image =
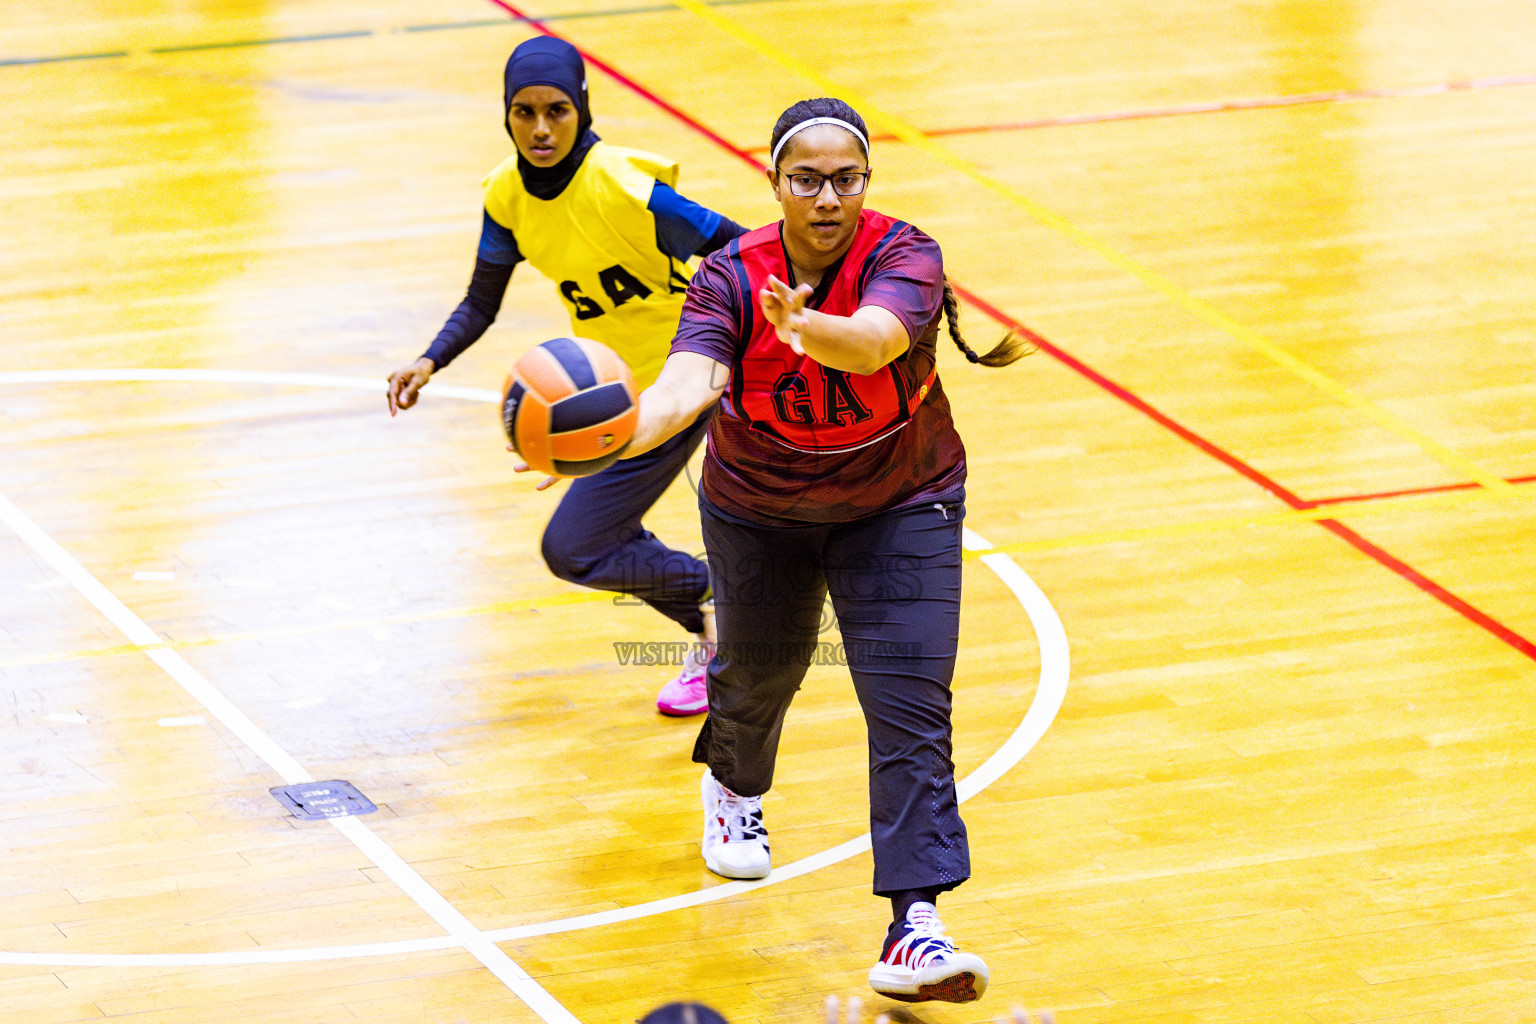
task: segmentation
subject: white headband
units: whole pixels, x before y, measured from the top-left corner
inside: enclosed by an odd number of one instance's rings
[[[779,156],[785,145],[793,135],[805,129],[817,125],[828,124],[840,127],[854,134],[860,140],[867,157],[869,153],[869,143],[864,133],[850,123],[835,117],[817,117],[802,122],[787,131],[780,139],[772,151],[770,166],[776,168]]]

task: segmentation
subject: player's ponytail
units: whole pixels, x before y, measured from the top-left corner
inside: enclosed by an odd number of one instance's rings
[[[960,332],[958,324],[959,310],[956,295],[946,276],[943,293],[943,310],[948,322],[948,330],[954,342],[971,363],[991,367],[1000,367],[1010,364],[1035,351],[1037,347],[1026,339],[1017,329],[1010,330],[995,347],[985,354],[979,355],[967,344]]]
[[[780,151],[801,125],[831,122],[846,128],[855,135],[868,159],[868,130],[862,117],[844,101],[826,96],[798,101],[781,114],[774,127],[770,141],[772,170],[776,173]],[[992,367],[1007,366],[1037,349],[1019,330],[1010,330],[997,345],[985,354],[978,354],[967,344],[958,327],[958,300],[946,277],[943,292],[943,310],[948,322],[948,330],[954,342],[971,363]]]

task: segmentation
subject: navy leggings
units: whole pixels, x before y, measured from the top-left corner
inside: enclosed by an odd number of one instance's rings
[[[701,498],[703,536],[713,576],[719,646],[708,672],[709,712],[693,753],[725,787],[741,795],[761,795],[771,787],[783,719],[814,655],[837,650],[819,646],[823,600],[830,591],[848,667],[867,723],[875,892],[882,895],[911,889],[949,890],[970,876],[967,834],[958,812],[951,741],[951,683],[958,644],[963,493],[851,522],[787,527],[758,526],[727,515]]]
[[[704,625],[700,604],[709,593],[709,573],[703,561],[667,546],[642,526],[641,519],[679,474],[704,437],[713,411],[712,406],[689,427],[653,450],[630,459],[622,459],[596,474],[573,479],[547,526],[542,539],[542,554],[551,572],[559,578],[588,587],[631,595],[645,602],[692,633],[701,633]]]

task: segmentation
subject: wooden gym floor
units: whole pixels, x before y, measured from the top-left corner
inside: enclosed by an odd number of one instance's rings
[[[512,474],[486,394],[524,347],[569,329],[548,283],[520,268],[498,325],[397,420],[384,414],[382,377],[420,352],[464,290],[479,226],[479,178],[509,151],[500,119],[500,67],[512,45],[547,30],[588,51],[597,128],[608,139],[680,158],[684,193],[750,224],[775,215],[756,164],[776,113],[796,98],[836,91],[854,100],[877,132],[871,206],[916,222],[941,241],[976,345],[1017,321],[1039,335],[1041,352],[1007,371],[977,370],[943,349],[942,368],[970,454],[969,520],[980,555],[967,573],[955,730],[976,874],[942,903],[949,930],[991,964],[994,988],[980,1005],[920,1005],[901,1020],[948,1024],[988,1020],[1014,1002],[1056,1008],[1061,1022],[1528,1022],[1536,1019],[1532,685],[1536,680],[1536,340],[1531,225],[1536,213],[1536,6],[1408,0],[1122,3],[529,0],[527,12],[488,0],[10,0],[0,23],[0,838],[0,1024],[631,1021],[668,998],[704,998],[738,1021],[810,1022],[824,993],[862,994],[888,910],[868,893],[862,728],[843,669],[815,667],[791,717],[777,785],[765,803],[777,863],[800,872],[754,889],[722,886],[699,861],[695,722],[661,719],[651,703],[669,669],[622,664],[616,643],[679,640],[656,615],[552,580],[536,544],[553,499]],[[304,779],[351,780],[379,810],[328,824],[291,818],[267,790]],[[650,520],[677,547],[699,548],[692,490],[680,481]]]

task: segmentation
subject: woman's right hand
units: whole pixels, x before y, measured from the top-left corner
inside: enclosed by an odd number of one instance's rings
[[[765,286],[758,293],[759,302],[766,318],[776,329],[778,339],[789,346],[797,355],[805,356],[802,337],[809,323],[805,310],[805,302],[814,291],[809,285],[803,284],[793,289],[770,273]]]
[[[387,399],[391,416],[395,416],[398,410],[411,408],[416,403],[420,390],[430,379],[435,369],[434,363],[426,357],[421,357],[410,365],[391,374],[388,379]]]

